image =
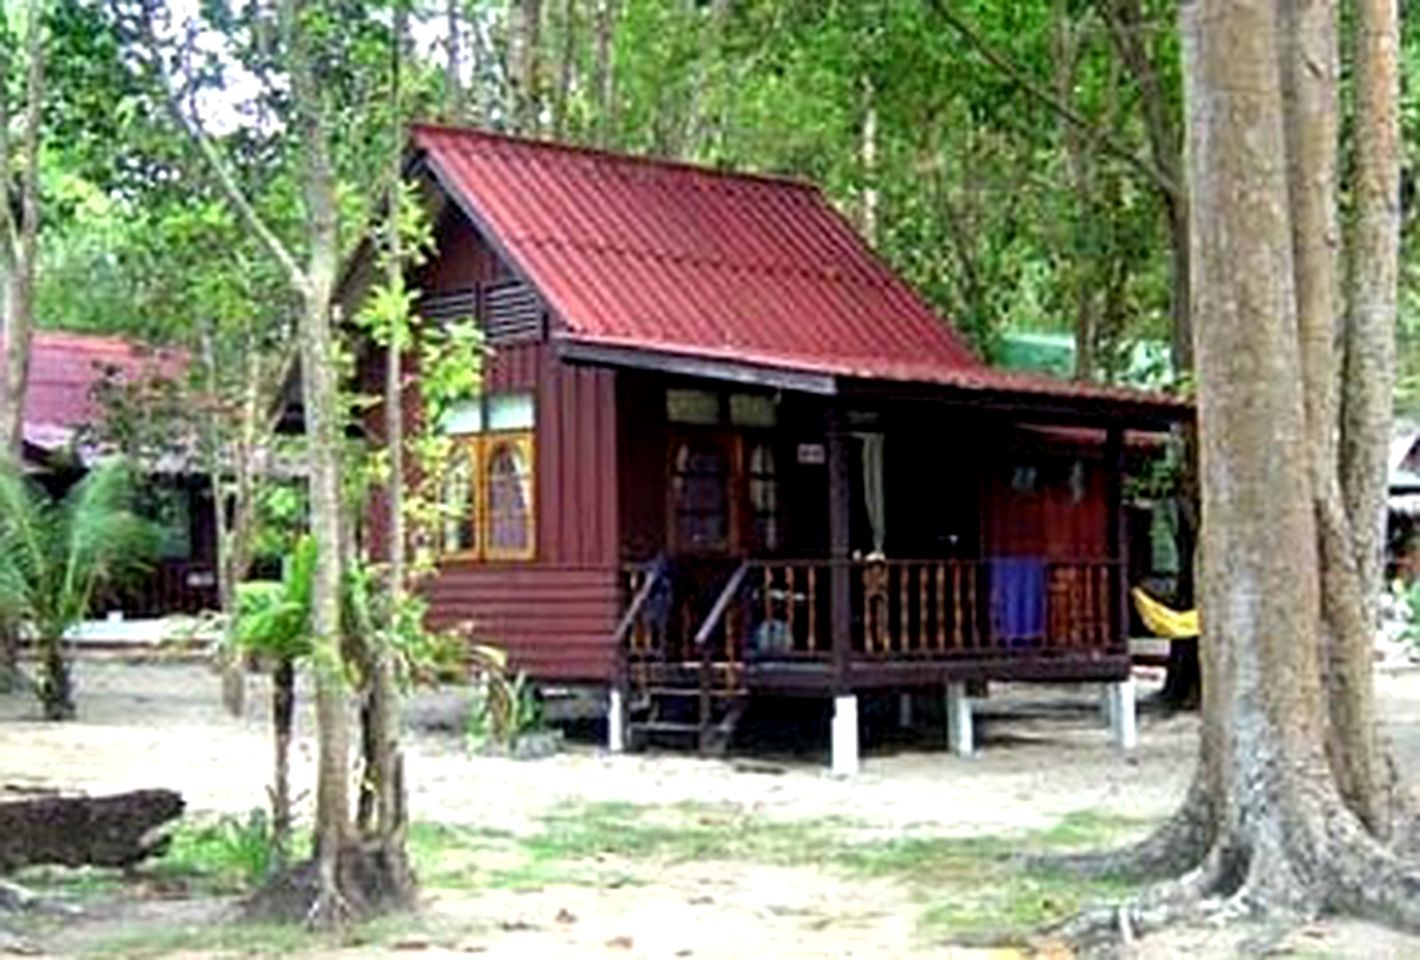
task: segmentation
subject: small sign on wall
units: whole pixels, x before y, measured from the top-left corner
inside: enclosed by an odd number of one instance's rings
[[[800,443],[797,447],[797,463],[805,465],[821,465],[826,463],[826,449],[824,443]]]

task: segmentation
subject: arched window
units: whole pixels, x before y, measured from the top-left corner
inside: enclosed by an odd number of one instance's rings
[[[487,507],[488,524],[485,554],[489,559],[526,559],[532,556],[535,543],[533,497],[532,442],[530,435],[522,434],[505,437],[490,437],[486,442],[485,476],[488,494]]]

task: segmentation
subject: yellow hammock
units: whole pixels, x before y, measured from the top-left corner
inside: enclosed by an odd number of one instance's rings
[[[1200,632],[1199,614],[1196,609],[1185,611],[1176,610],[1156,600],[1141,588],[1135,587],[1130,592],[1142,620],[1148,629],[1157,636],[1169,639],[1186,639],[1199,637]]]

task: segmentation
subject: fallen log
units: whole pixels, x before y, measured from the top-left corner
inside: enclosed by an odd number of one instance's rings
[[[179,793],[170,790],[152,789],[105,796],[47,796],[0,803],[0,875],[29,865],[46,864],[69,866],[85,865],[126,868],[150,856],[162,853],[169,840],[158,828],[181,815],[185,805]]]

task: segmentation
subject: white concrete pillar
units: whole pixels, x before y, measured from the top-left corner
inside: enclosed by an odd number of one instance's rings
[[[1112,685],[1108,683],[1101,683],[1098,690],[1099,698],[1100,721],[1105,728],[1112,729],[1114,723],[1113,696]]]
[[[903,729],[911,729],[913,722],[914,707],[913,694],[908,692],[898,694],[898,726]]]
[[[1110,721],[1111,734],[1116,743],[1121,749],[1128,750],[1134,749],[1137,744],[1136,690],[1132,676],[1124,680],[1109,685]]]
[[[964,757],[973,755],[974,749],[974,738],[972,708],[964,682],[949,682],[946,687],[946,707],[949,748],[953,754]]]
[[[839,695],[834,698],[834,708],[831,726],[831,771],[834,776],[848,777],[855,776],[860,770],[859,747],[858,701],[855,695]]]
[[[607,746],[609,751],[613,753],[623,753],[626,749],[626,734],[627,718],[624,693],[620,688],[613,686],[609,691],[607,718],[608,740]]]

